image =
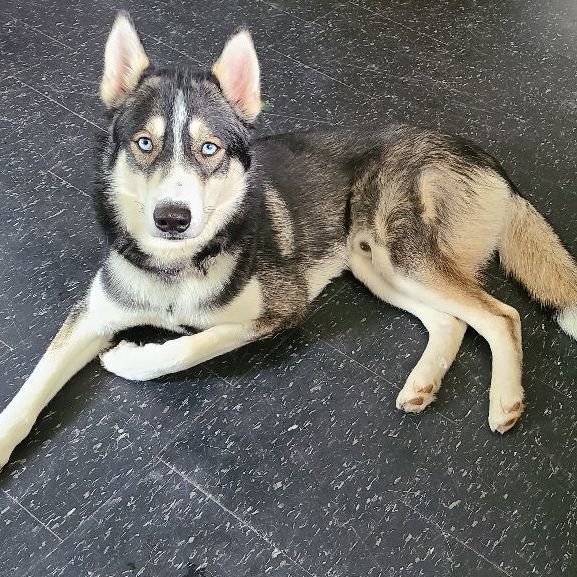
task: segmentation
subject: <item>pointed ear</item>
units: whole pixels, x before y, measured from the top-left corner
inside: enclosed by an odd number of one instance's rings
[[[228,40],[220,56],[213,66],[212,71],[217,79],[226,98],[237,110],[243,118],[252,123],[261,111],[260,82],[260,69],[255,49],[249,32],[242,28]]]
[[[149,66],[149,62],[129,15],[125,12],[119,12],[112,28],[106,44],[104,63],[104,71],[100,89],[100,95],[102,100],[107,107],[114,107],[119,105],[135,88],[143,71]]]

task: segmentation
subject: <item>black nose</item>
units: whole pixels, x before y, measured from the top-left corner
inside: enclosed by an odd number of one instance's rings
[[[191,220],[191,211],[186,206],[179,204],[163,204],[156,207],[153,214],[154,221],[157,228],[163,232],[172,233],[182,233],[190,226]]]

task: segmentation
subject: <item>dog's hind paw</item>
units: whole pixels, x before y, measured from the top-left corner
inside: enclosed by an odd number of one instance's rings
[[[523,402],[523,393],[522,389],[515,393],[510,392],[506,395],[497,395],[493,398],[490,398],[489,421],[489,425],[492,431],[503,434],[515,426],[521,415],[524,407]]]
[[[397,408],[406,412],[415,413],[423,411],[435,398],[438,387],[431,383],[422,382],[415,380],[410,377],[397,397],[396,404]]]
[[[159,362],[159,355],[162,345],[150,344],[139,346],[131,342],[125,341],[121,341],[118,345],[101,354],[100,358],[102,366],[109,371],[127,380],[144,381],[156,378],[166,374],[167,371],[162,368],[162,363]]]

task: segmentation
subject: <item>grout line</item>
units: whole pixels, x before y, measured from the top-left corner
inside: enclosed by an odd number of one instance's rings
[[[56,174],[51,170],[48,170],[47,173],[50,174],[56,178],[70,187],[76,190],[86,197],[91,198],[89,194],[75,186],[68,181],[62,177]]]
[[[285,58],[291,61],[296,63],[301,66],[319,74],[343,86],[352,91],[362,95],[366,98],[368,98],[371,100],[376,100],[376,97],[346,83],[341,81],[318,69],[288,55],[276,49],[272,45],[267,47],[272,51]]]
[[[235,519],[244,527],[254,533],[271,547],[279,551],[290,561],[310,577],[315,577],[317,576],[307,570],[297,561],[289,556],[287,552],[276,545],[260,531],[239,515],[227,507],[207,490],[197,483],[187,475],[182,473],[170,464],[159,457],[158,460],[205,496],[209,500]]]
[[[95,510],[90,513],[90,515],[82,519],[78,525],[71,530],[65,537],[61,538],[61,543],[46,556],[46,558],[50,555],[63,544],[77,533],[81,527],[94,518],[101,509],[106,506],[115,498],[117,494],[124,486],[122,486],[111,494],[108,498],[103,501]],[[126,484],[134,477],[131,476],[129,480]]]
[[[319,341],[325,344],[358,366],[361,367],[373,375],[377,377],[385,382],[389,385],[398,390],[400,388],[399,385],[392,382],[383,376],[377,373],[364,365],[349,355],[344,352],[328,341],[318,337],[315,333],[306,327],[302,328],[311,336],[318,338]]]
[[[6,76],[0,76],[0,82],[4,83],[3,82],[7,80],[17,80],[19,75],[27,73],[41,65],[37,62],[33,64],[24,65],[23,67],[19,67],[17,71],[11,73]]]
[[[3,345],[9,349],[9,351],[14,351],[14,348],[2,340],[0,338],[0,344]]]
[[[58,545],[52,549],[38,561],[34,562],[24,577],[36,577],[35,568],[42,562],[47,559],[58,550],[71,538],[76,535],[81,528],[92,519],[94,519],[99,511],[108,505],[116,498],[120,491],[128,486],[137,476],[141,472],[145,469],[140,469],[139,471],[135,471],[128,479],[125,484],[118,488],[93,511],[89,516],[82,519],[79,524],[75,527],[63,538],[56,536],[60,541]],[[160,485],[159,490],[163,488],[166,483]]]
[[[349,3],[366,12],[368,12],[382,19],[392,23],[420,36],[427,38],[438,44],[439,44],[449,48],[450,44],[442,41],[435,37],[425,33],[421,32],[417,29],[413,28],[395,20],[383,14],[366,7],[352,0],[349,0]]]
[[[401,501],[402,504],[411,510],[420,518],[425,520],[429,523],[435,525],[442,535],[447,539],[452,539],[457,542],[470,551],[491,565],[500,572],[508,577],[512,577],[512,575],[492,561],[466,543],[460,540],[460,539],[446,531],[434,518],[430,518],[422,514],[419,510],[405,502]]]
[[[321,25],[319,21],[323,20],[328,16],[338,11],[344,4],[336,3],[331,9],[324,13],[318,16],[310,22],[317,25]],[[326,26],[326,23],[324,23],[323,26]]]
[[[257,0],[258,3],[264,4],[275,10],[279,13],[286,15],[293,19],[306,24],[309,25],[321,26],[314,21],[321,17],[322,15],[312,20],[308,20],[300,17],[293,13],[281,9],[278,4],[275,4],[272,2],[264,0]],[[331,12],[332,10],[328,11]]]
[[[38,523],[54,536],[58,540],[59,544],[63,542],[63,539],[61,538],[37,517],[16,499],[9,494],[6,490],[2,490],[5,496],[23,510],[29,515]]]
[[[195,58],[189,54],[178,49],[166,42],[165,42],[158,37],[153,35],[141,34],[142,37],[151,39],[158,43],[183,56],[191,60],[200,66],[205,67],[206,65]]]
[[[93,122],[87,119],[78,113],[67,107],[61,103],[47,95],[43,93],[37,89],[23,81],[17,78],[15,78],[16,81],[31,90],[38,94],[62,108],[66,110],[77,117],[81,119],[85,122],[93,126],[102,132],[106,133],[106,130],[101,127]]]
[[[314,122],[320,124],[325,124],[330,126],[334,126],[334,123],[330,121],[321,119],[315,119],[293,116],[280,113],[266,112],[262,112],[263,116],[268,116],[277,117],[285,119],[297,120],[303,121]]]
[[[15,17],[14,20],[18,22],[26,27],[35,31],[45,37],[53,41],[70,50],[74,50],[74,47],[71,46],[64,43],[50,35],[45,33],[37,27],[29,24],[23,20]]]
[[[459,539],[459,538],[441,529],[442,533],[445,538],[452,539],[456,541],[479,557],[481,558],[491,565],[500,572],[508,577],[512,577],[512,575],[501,567],[500,568],[497,564],[486,557],[478,551]]]
[[[351,530],[354,532],[357,537],[357,541],[351,549],[352,550],[359,545],[363,547],[376,566],[383,572],[383,576],[385,570],[371,550],[365,545],[366,541],[369,538],[363,540],[358,533],[355,528],[351,526]]]
[[[139,474],[146,473],[146,466],[140,469],[133,468],[133,473],[128,476],[126,482],[120,486],[92,512],[86,517],[82,519],[78,525],[63,538],[61,540],[61,544],[65,542],[79,531],[85,524],[94,519],[99,511],[111,503],[120,494],[122,490],[130,486],[133,481],[138,478]],[[163,482],[165,483],[161,483],[154,495],[164,487],[168,481]],[[56,549],[56,548],[49,553],[50,556]],[[129,442],[131,446],[135,445],[131,442]]]

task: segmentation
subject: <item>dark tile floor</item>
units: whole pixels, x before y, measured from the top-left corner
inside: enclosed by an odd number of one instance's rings
[[[418,417],[395,411],[395,395],[424,347],[426,336],[416,320],[377,301],[346,276],[330,286],[303,327],[157,383],[130,383],[106,373],[96,363],[87,367],[58,395],[0,477],[0,575],[24,577],[197,576],[361,577],[577,575],[577,365],[577,346],[517,287],[503,280],[494,266],[487,275],[491,291],[520,310],[525,326],[527,412],[519,426],[503,438],[491,434],[486,424],[490,356],[486,343],[471,333],[434,406]],[[104,127],[97,95],[103,45],[116,8],[130,9],[151,56],[158,61],[208,65],[229,33],[241,22],[250,25],[260,52],[267,109],[259,133],[329,125],[381,124],[400,119],[472,137],[496,154],[526,195],[547,215],[569,247],[576,255],[577,179],[577,3],[573,0],[508,2],[375,0],[329,1],[196,0],[191,2],[90,0],[2,0],[0,11],[0,194],[0,408],[16,392],[98,265],[102,244],[89,201],[93,138]]]

